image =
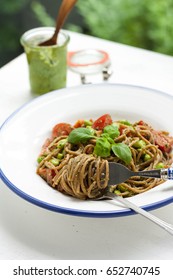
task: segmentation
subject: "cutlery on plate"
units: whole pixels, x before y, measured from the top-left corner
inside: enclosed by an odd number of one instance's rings
[[[122,182],[128,179],[129,177],[134,176],[139,176],[150,177],[166,179],[173,179],[173,168],[155,170],[145,171],[134,172],[129,170],[129,169],[122,165],[117,163],[110,162],[109,165],[109,182],[108,184],[109,186],[101,191],[101,196],[97,198],[96,199],[96,200],[109,199],[114,199],[118,201],[127,207],[135,211],[135,212],[140,214],[165,230],[172,235],[173,235],[173,225],[169,224],[141,208],[127,199],[120,196],[110,191],[110,185],[114,185]]]
[[[110,199],[114,199],[120,202],[120,203],[133,210],[137,213],[142,215],[144,217],[155,223],[157,225],[172,235],[173,235],[173,225],[169,224],[155,216],[143,209],[139,207],[138,206],[127,199],[120,196],[110,191],[110,187],[106,187],[108,188],[102,190],[102,192],[101,196],[95,199],[96,200]]]
[[[113,185],[121,183],[133,176],[149,177],[156,178],[160,178],[164,180],[173,180],[173,169],[172,167],[165,169],[155,169],[151,170],[139,171],[135,172],[128,169],[128,168],[121,164],[112,162],[109,162],[109,180],[108,185]]]

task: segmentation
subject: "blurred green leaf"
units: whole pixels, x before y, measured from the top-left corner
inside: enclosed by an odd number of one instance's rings
[[[114,41],[130,45],[164,53],[172,55],[173,53],[173,0],[159,0],[155,1],[147,0],[106,0],[102,1],[98,0],[86,0],[88,1],[78,0],[77,7],[84,20],[85,28],[88,34]]]
[[[80,17],[79,23],[75,24],[66,22],[65,28],[74,31],[129,45],[151,50],[169,55],[173,55],[173,0],[159,0],[155,1],[147,0],[78,0],[75,6],[75,10]],[[48,5],[56,5],[58,1],[30,0],[0,0],[0,21],[1,25],[0,32],[0,38],[2,38],[0,46],[0,67],[2,64],[2,60],[7,60],[6,53],[14,53],[14,55],[19,54],[20,46],[19,39],[23,31],[32,27],[37,23],[46,26],[55,26],[55,18],[47,12],[46,7]],[[29,17],[32,21],[27,21]],[[26,15],[26,21],[24,19]],[[34,16],[36,20],[34,21]]]
[[[35,15],[37,19],[40,23],[41,24],[44,26],[55,26],[55,20],[47,13],[46,9],[42,4],[37,1],[33,1],[31,4],[31,8]]]
[[[0,13],[3,14],[1,13],[9,14],[13,14],[21,10],[21,8],[22,8],[30,1],[28,0],[16,0],[18,1],[14,0],[1,0],[0,7]]]

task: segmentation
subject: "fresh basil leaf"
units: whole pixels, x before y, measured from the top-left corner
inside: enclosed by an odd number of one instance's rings
[[[99,137],[101,138],[97,138],[96,143],[94,150],[94,152],[97,156],[106,157],[110,156],[111,146],[111,145],[107,139],[103,137]]]
[[[95,136],[94,136],[92,131],[90,129],[79,127],[81,128],[77,128],[71,131],[68,137],[68,142],[73,144],[84,143],[85,143],[92,138],[95,138]]]
[[[116,143],[112,145],[112,150],[115,155],[127,164],[129,164],[132,159],[132,156],[130,148],[125,144],[123,143]]]
[[[100,137],[105,138],[112,144],[114,144],[115,143],[113,139],[113,138],[110,137],[108,133],[102,133]]]
[[[112,124],[113,125],[109,125],[104,128],[103,132],[109,135],[109,137],[113,138],[113,139],[119,136],[120,133],[118,127]]]

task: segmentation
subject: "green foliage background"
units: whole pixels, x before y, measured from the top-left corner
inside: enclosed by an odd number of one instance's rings
[[[0,39],[1,37],[0,44],[0,66],[7,62],[11,59],[18,55],[20,51],[19,40],[22,28],[21,23],[19,19],[20,12],[24,10],[27,5],[29,1],[30,0],[0,0]]]
[[[110,40],[166,54],[173,55],[173,0],[78,0],[75,9],[72,10],[73,17],[69,17],[64,28]],[[0,5],[0,22],[1,26],[0,31],[0,36],[1,40],[0,47],[0,66],[16,56],[22,51],[19,41],[21,35],[25,30],[42,25],[49,26],[54,26],[58,7],[62,0],[1,0]],[[55,13],[48,12],[51,5]],[[29,15],[29,20],[24,19]]]
[[[173,54],[173,0],[103,0],[105,1],[97,0],[80,0],[77,4],[78,9],[84,20],[86,30],[89,34],[110,40],[126,44],[151,50],[171,55]]]

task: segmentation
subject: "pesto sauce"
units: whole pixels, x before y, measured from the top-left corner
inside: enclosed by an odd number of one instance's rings
[[[42,94],[53,90],[62,88],[66,86],[66,78],[67,64],[66,60],[67,46],[57,47],[37,47],[36,48],[32,47],[31,48],[27,46],[25,50],[27,57],[29,69],[29,73],[31,88],[32,91],[37,94]]]

